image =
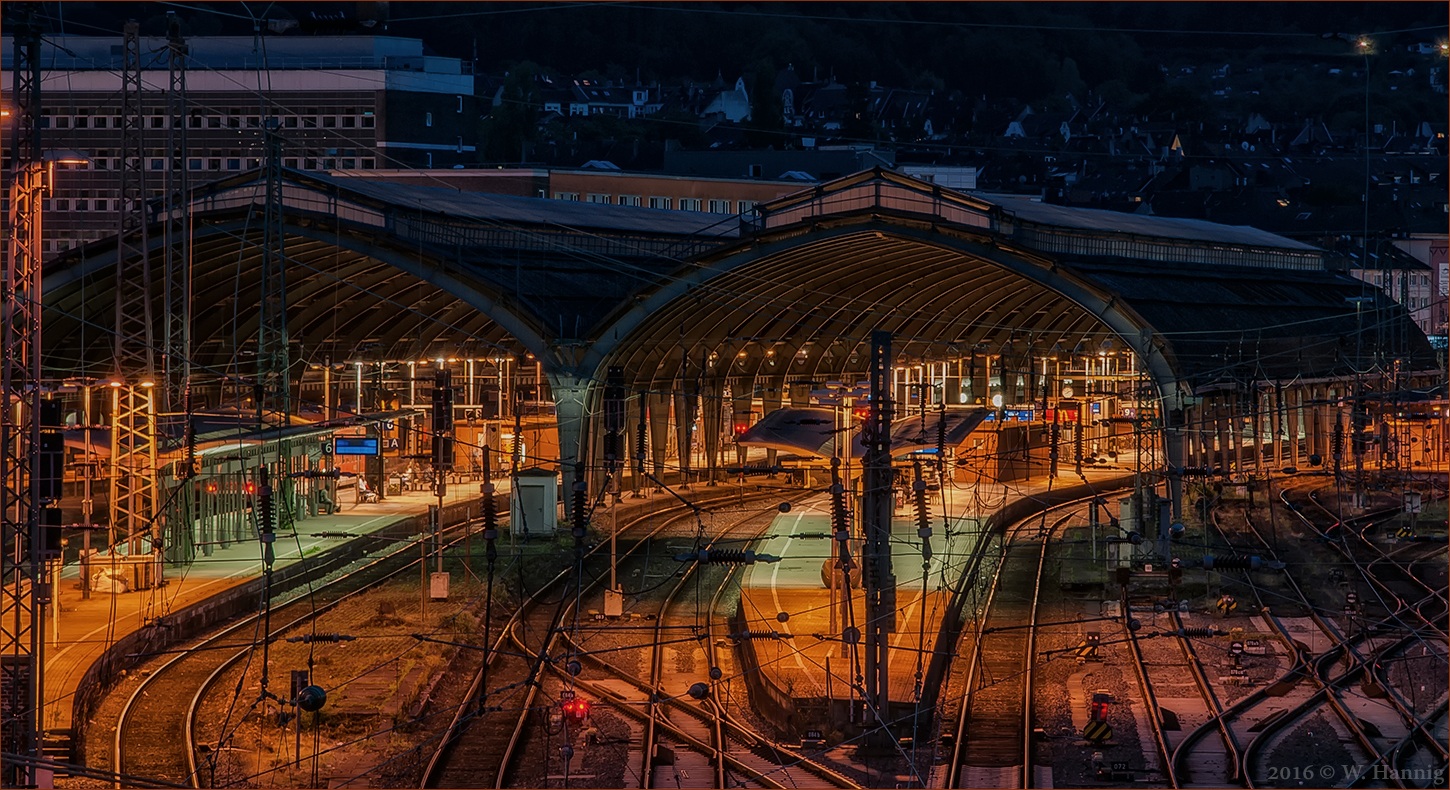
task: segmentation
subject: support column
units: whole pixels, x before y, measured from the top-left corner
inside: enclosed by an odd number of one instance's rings
[[[1187,410],[1189,431],[1192,444],[1192,465],[1201,468],[1211,466],[1209,449],[1211,445],[1207,405],[1200,400],[1198,404]]]
[[[1209,455],[1214,461],[1208,467],[1218,467],[1219,473],[1223,475],[1228,466],[1228,452],[1224,452],[1228,445],[1228,418],[1225,414],[1224,403],[1216,395],[1206,410],[1210,419],[1214,420],[1214,450]]]
[[[1242,427],[1240,411],[1240,398],[1239,393],[1235,392],[1228,402],[1228,429],[1227,433],[1228,443],[1227,451],[1229,462],[1226,471],[1232,477],[1242,472],[1242,461],[1241,457],[1242,441]]]
[[[693,458],[692,454],[694,425],[697,406],[699,399],[693,382],[681,382],[681,387],[688,387],[688,390],[678,390],[674,397],[674,413],[676,428],[676,438],[678,446],[678,462],[681,478],[681,485],[688,486],[692,476]]]
[[[1301,454],[1299,440],[1299,411],[1302,400],[1302,391],[1298,388],[1290,388],[1284,395],[1289,399],[1285,414],[1285,431],[1288,444],[1287,460],[1289,465],[1296,467],[1301,467]]]
[[[1255,475],[1262,480],[1265,474],[1263,444],[1263,430],[1266,409],[1267,393],[1256,384],[1251,392],[1251,408],[1250,423],[1252,427],[1252,434],[1251,447],[1253,456]]]
[[[724,380],[718,377],[714,377],[706,381],[701,398],[702,410],[701,428],[705,457],[704,470],[706,479],[712,483],[716,480],[720,463],[720,439],[723,424],[722,419],[724,392]]]
[[[560,491],[564,492],[563,501],[565,506],[564,521],[569,522],[573,519],[572,506],[572,494],[577,476],[576,464],[589,458],[589,417],[587,407],[589,395],[589,382],[586,378],[558,373],[548,372],[546,374],[556,408],[560,461],[562,475]],[[586,485],[590,473],[586,467]]]
[[[656,479],[663,480],[668,445],[670,436],[669,431],[671,411],[671,396],[666,392],[652,391],[646,396],[649,433],[649,448],[653,467],[652,472]]]
[[[1305,434],[1306,454],[1318,454],[1322,459],[1326,457],[1320,447],[1321,435],[1321,427],[1319,419],[1319,413],[1323,407],[1317,388],[1310,387],[1301,391],[1305,397],[1301,397],[1301,412],[1300,416]]]
[[[811,388],[810,384],[791,384],[789,393],[790,403],[791,407],[805,407],[810,405],[810,394]]]
[[[624,472],[629,478],[629,488],[635,495],[648,481],[639,474],[638,443],[641,426],[647,426],[647,422],[643,419],[647,414],[646,397],[643,392],[636,392],[626,399],[625,412],[625,434],[622,441],[624,459],[623,464]],[[647,444],[648,444],[648,431],[646,430]]]
[[[785,380],[779,376],[766,380],[762,395],[762,417],[782,408],[784,396]],[[767,448],[766,465],[774,469],[777,463],[777,450],[773,448]]]
[[[732,440],[737,425],[751,425],[753,414],[753,399],[754,379],[750,377],[735,376],[729,379],[730,399],[730,421],[728,425]],[[747,459],[747,449],[744,445],[735,444],[736,464],[743,466]]]
[[[1165,409],[1163,432],[1164,463],[1168,469],[1181,469],[1190,455],[1190,446],[1192,431],[1188,429],[1190,425],[1187,420],[1188,410],[1180,409]],[[1180,474],[1167,475],[1168,493],[1171,504],[1173,521],[1180,521],[1182,516],[1183,479]],[[1161,535],[1160,552],[1165,557],[1169,556],[1167,533]]]

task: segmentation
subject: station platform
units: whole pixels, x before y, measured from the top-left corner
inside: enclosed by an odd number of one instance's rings
[[[782,729],[828,733],[846,722],[861,722],[859,672],[865,671],[865,612],[858,572],[853,572],[851,600],[845,598],[839,569],[826,572],[838,547],[832,538],[828,499],[823,495],[777,517],[755,550],[782,558],[777,562],[752,564],[742,576],[740,602],[732,630],[752,637],[740,640],[740,671],[755,670],[751,691],[760,709]],[[932,491],[930,557],[926,563],[911,503],[896,509],[892,522],[892,567],[896,582],[895,623],[887,656],[894,718],[904,715],[922,693],[942,616],[950,602],[953,588],[985,534],[989,518],[1008,503],[1067,488],[1101,484],[1104,491],[1123,481],[1123,468],[1100,468],[1052,481],[1042,478],[988,484],[948,486],[945,495]],[[853,563],[861,563],[861,541],[850,541]],[[854,647],[844,635],[853,624],[862,636]]]
[[[253,540],[212,547],[211,556],[198,555],[190,565],[166,567],[162,586],[122,593],[92,591],[88,594],[82,589],[80,567],[74,563],[63,566],[45,625],[44,682],[42,721],[46,734],[72,733],[78,693],[107,650],[145,629],[164,627],[172,615],[262,577],[260,542]],[[427,517],[429,506],[438,504],[438,498],[428,490],[396,494],[374,503],[358,504],[344,503],[337,514],[312,516],[296,523],[296,532],[280,532],[274,545],[274,574],[346,543],[356,536],[394,530]],[[479,501],[478,484],[453,485],[444,500],[445,508]],[[92,572],[108,567],[110,554],[97,554],[91,565]],[[507,495],[507,481],[501,481],[500,494]],[[332,537],[317,537],[314,533],[334,533]],[[125,555],[118,551],[118,564]]]

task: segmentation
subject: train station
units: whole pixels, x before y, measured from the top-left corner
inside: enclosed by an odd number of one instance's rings
[[[304,173],[271,166],[209,184],[129,231],[46,261],[36,399],[40,433],[63,436],[62,544],[45,565],[86,588],[97,563],[127,562],[126,590],[164,589],[219,552],[278,530],[303,534],[346,510],[438,496],[436,505],[511,495],[510,534],[555,543],[565,559],[613,537],[605,515],[638,501],[687,503],[747,483],[796,501],[761,535],[740,585],[724,658],[759,718],[794,740],[831,747],[863,739],[889,759],[931,741],[967,740],[944,715],[963,673],[953,660],[982,592],[982,549],[1017,519],[1086,498],[1091,559],[1063,571],[1062,583],[1126,589],[1120,570],[1162,574],[1204,485],[1252,490],[1274,477],[1319,473],[1347,483],[1362,510],[1371,497],[1366,480],[1446,469],[1444,365],[1400,305],[1327,265],[1325,251],[1250,227],[1064,207],[953,191],[881,168],[857,173],[727,216],[472,193],[351,174]],[[948,781],[1031,781],[990,771],[1008,763],[980,756]],[[636,600],[612,580],[599,617],[623,617]],[[188,305],[178,329],[174,261],[186,260]],[[733,549],[697,549],[701,565],[742,561]]]

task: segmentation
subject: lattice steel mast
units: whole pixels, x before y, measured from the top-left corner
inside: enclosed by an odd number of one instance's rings
[[[125,535],[130,558],[142,555],[142,536],[150,535],[150,553],[156,562],[149,570],[139,566],[133,581],[142,588],[160,584],[161,519],[158,511],[155,389],[155,343],[152,306],[152,273],[146,217],[145,163],[139,25],[133,20],[124,25],[122,56],[120,191],[115,282],[114,378],[111,382],[112,399],[111,480],[109,501],[113,547],[117,530]]]
[[[281,153],[282,141],[275,117],[266,120],[264,169],[263,176],[265,189],[261,278],[261,306],[258,339],[258,419],[264,423],[268,413],[274,414],[280,425],[287,425],[289,412],[289,353],[286,317],[286,292]]]
[[[0,662],[1,745],[5,753],[36,759],[42,755],[44,640],[41,626],[49,596],[41,538],[40,499],[33,461],[39,442],[42,206],[48,173],[40,152],[40,35],[34,7],[26,3],[14,25],[14,45],[12,111],[14,115],[9,215],[9,248],[0,289],[0,477],[0,516],[4,525],[3,611],[0,616],[4,644]],[[37,770],[7,758],[0,772],[5,787],[35,786]]]
[[[165,326],[166,332],[165,369],[169,410],[175,411],[178,407],[189,412],[191,288],[191,271],[188,192],[189,184],[186,156],[188,145],[186,109],[186,59],[190,51],[180,32],[180,22],[174,14],[168,14],[167,53],[168,57],[167,124],[166,142],[169,158],[165,184],[167,220],[164,226],[165,240]]]
[[[194,508],[195,493],[187,482],[197,473],[194,409],[191,386],[191,342],[190,333],[192,298],[190,214],[189,197],[186,74],[186,59],[190,51],[181,33],[179,18],[169,12],[167,40],[166,140],[168,163],[165,177],[163,322],[164,340],[163,358],[165,385],[165,409],[173,420],[181,414],[183,439],[180,462],[174,466],[176,482],[180,488],[169,495],[168,518],[174,518],[166,543],[166,557],[173,562],[190,561],[197,550],[191,532],[190,514]]]

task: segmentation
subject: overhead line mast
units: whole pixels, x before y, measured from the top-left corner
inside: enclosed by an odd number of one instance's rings
[[[168,165],[166,170],[163,212],[164,254],[163,306],[165,409],[172,421],[180,413],[182,434],[181,456],[174,477],[179,488],[167,499],[172,502],[171,515],[189,514],[194,511],[196,494],[189,482],[199,471],[196,454],[196,430],[191,377],[192,267],[189,193],[186,70],[189,48],[181,34],[179,18],[172,11],[168,15],[167,47],[166,138]],[[195,556],[196,548],[189,517],[177,518],[166,541],[166,557],[173,561],[189,561]]]
[[[189,412],[190,376],[191,271],[189,181],[186,159],[188,144],[187,122],[186,63],[189,49],[180,31],[180,20],[172,12],[168,17],[167,52],[168,71],[166,144],[169,161],[165,177],[165,288],[165,365],[168,411],[176,411],[178,407]]]
[[[4,527],[5,569],[0,602],[0,628],[3,632],[0,660],[0,743],[5,753],[38,760],[42,755],[44,642],[42,625],[49,597],[40,514],[39,482],[33,461],[39,446],[42,210],[48,172],[40,152],[40,34],[34,3],[18,7],[14,24],[12,169],[10,174],[9,247],[4,269],[4,287],[0,287],[0,396],[8,407],[0,410],[0,514]],[[0,770],[0,779],[6,787],[37,786],[39,769],[7,758]]]
[[[893,513],[891,447],[891,425],[893,406],[890,398],[891,364],[890,332],[873,331],[871,338],[870,407],[864,433],[866,446],[863,461],[863,528],[865,541],[863,581],[867,623],[865,638],[866,652],[865,697],[872,709],[868,712],[879,729],[889,723],[890,679],[888,651],[891,633],[896,630],[896,585],[892,567],[891,522]],[[884,737],[889,733],[877,732]]]
[[[152,301],[153,268],[150,256],[146,211],[144,120],[138,23],[133,20],[124,24],[122,51],[120,193],[115,280],[114,368],[110,384],[112,417],[110,507],[113,552],[119,532],[124,535],[132,562],[142,554],[142,537],[149,534],[151,560],[135,566],[134,586],[146,589],[161,584],[162,517],[158,511],[155,352]]]

